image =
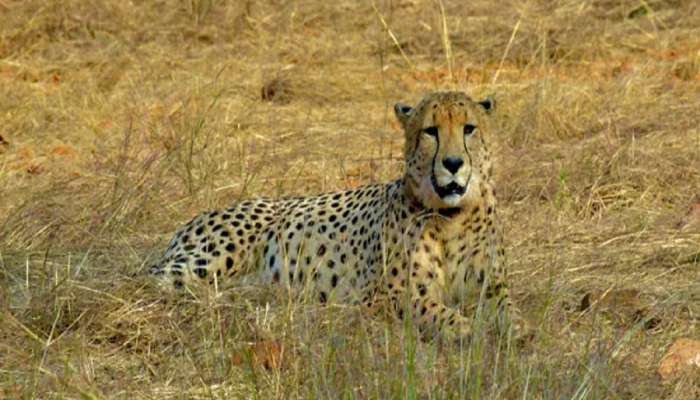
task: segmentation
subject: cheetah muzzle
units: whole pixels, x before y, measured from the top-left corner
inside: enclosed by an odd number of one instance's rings
[[[466,190],[466,187],[460,185],[455,182],[452,182],[445,186],[439,186],[436,180],[433,178],[431,182],[436,193],[439,197],[443,199],[447,199],[451,197],[457,198],[461,198],[464,194]]]

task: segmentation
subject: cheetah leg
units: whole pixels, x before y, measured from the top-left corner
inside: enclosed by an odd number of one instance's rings
[[[517,339],[525,337],[529,331],[518,307],[512,302],[506,276],[505,271],[500,271],[502,272],[490,277],[484,282],[482,281],[483,292],[487,308],[496,310],[497,316],[497,327],[501,333],[507,333],[509,326],[512,330],[513,336]],[[484,274],[479,272],[480,277]]]
[[[399,318],[403,320],[409,314],[421,333],[426,337],[434,337],[440,335],[448,339],[467,339],[471,336],[472,330],[472,322],[457,310],[447,306],[440,299],[425,295],[421,295],[419,288],[413,288],[407,293],[405,290],[399,289],[392,290],[390,297],[396,313]]]
[[[414,251],[408,264],[389,269],[388,289],[400,318],[408,311],[419,329],[426,335],[434,335],[439,334],[451,339],[468,338],[472,332],[472,324],[470,319],[461,314],[459,310],[447,306],[444,300],[445,294],[444,272],[440,269],[440,263],[435,243],[428,240],[421,242]],[[407,303],[411,307],[406,307]]]
[[[529,330],[519,310],[512,301],[508,285],[507,262],[501,232],[493,226],[488,235],[488,240],[480,244],[472,253],[471,262],[477,279],[477,283],[481,286],[486,308],[497,312],[497,328],[503,335],[511,327],[513,336],[517,339],[523,338],[529,334]]]

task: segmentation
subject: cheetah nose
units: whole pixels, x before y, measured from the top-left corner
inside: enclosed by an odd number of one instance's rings
[[[447,157],[442,160],[443,167],[444,166],[450,173],[455,174],[460,168],[464,163],[462,159],[458,157]]]

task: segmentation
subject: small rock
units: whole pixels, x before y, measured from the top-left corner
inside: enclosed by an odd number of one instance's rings
[[[281,78],[275,78],[265,83],[261,89],[261,99],[270,102],[280,104],[288,104],[291,100],[293,91],[292,86],[288,80]]]
[[[687,338],[682,338],[675,341],[664,356],[658,369],[658,373],[665,381],[680,376],[684,373],[700,367],[700,341]]]
[[[700,228],[700,200],[691,205],[688,211],[681,221],[679,222],[677,227],[682,230],[694,228]]]
[[[9,148],[9,143],[1,134],[0,137],[0,154],[4,153],[4,152],[8,146]]]

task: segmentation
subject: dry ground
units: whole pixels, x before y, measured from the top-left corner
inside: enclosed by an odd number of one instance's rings
[[[700,5],[694,0],[540,0],[248,1],[186,0],[132,1],[0,1],[0,398],[375,398],[696,399],[700,394],[700,373],[663,383],[655,371],[665,350],[678,337],[700,337],[700,216],[688,212],[700,201]],[[177,298],[164,295],[143,275],[147,261],[158,255],[174,230],[201,210],[223,206],[243,197],[316,193],[392,179],[401,174],[401,135],[390,111],[395,101],[411,102],[437,88],[455,88],[498,98],[500,129],[496,138],[499,194],[505,219],[515,296],[539,334],[525,349],[497,348],[487,334],[463,348],[417,341],[409,329],[359,309],[292,302],[279,290],[240,283],[225,293]]]

